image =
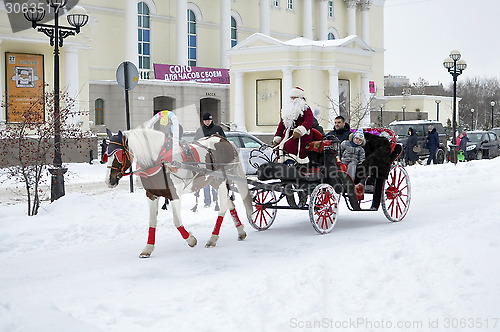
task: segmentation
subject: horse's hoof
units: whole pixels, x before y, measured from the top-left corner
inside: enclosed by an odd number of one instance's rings
[[[205,248],[209,248],[217,246],[216,245],[216,243],[214,242],[208,241],[205,246]]]
[[[241,241],[245,240],[247,236],[246,232],[243,232],[245,233],[239,235],[238,240]]]
[[[187,240],[186,240],[189,246],[191,247],[195,247],[197,244],[197,239],[193,236],[190,234],[190,235]]]
[[[142,258],[149,258],[151,255],[151,253],[147,253],[143,252],[144,253],[141,253],[139,257]]]

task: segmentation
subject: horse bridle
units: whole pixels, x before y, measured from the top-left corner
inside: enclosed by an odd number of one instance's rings
[[[104,156],[102,161],[107,162],[109,157],[115,155],[118,161],[121,165],[120,168],[111,166],[113,165],[108,165],[107,168],[117,170],[119,171],[118,176],[117,174],[118,179],[133,173],[131,171],[127,172],[125,167],[127,159],[131,163],[131,159],[130,152],[125,143],[125,138],[122,138],[122,142],[118,142],[112,141],[109,143],[111,148],[111,144],[119,146],[111,151],[108,155],[108,151]]]

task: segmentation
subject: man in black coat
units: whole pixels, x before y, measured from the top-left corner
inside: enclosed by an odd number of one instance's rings
[[[408,138],[404,147],[404,152],[405,160],[409,166],[414,165],[417,160],[418,162],[418,155],[413,151],[414,147],[416,147],[418,142],[418,138],[413,128],[410,127],[408,130]]]
[[[212,115],[208,112],[203,114],[202,119],[203,123],[201,127],[197,129],[196,134],[195,132],[194,140],[197,140],[204,137],[208,137],[217,134],[223,137],[227,137],[226,136],[224,132],[220,126],[215,124],[213,121]]]
[[[334,121],[334,129],[326,134],[326,137],[330,136],[334,136],[340,140],[341,142],[349,139],[350,132],[351,133],[349,124],[345,122],[345,118],[342,116],[337,116]]]
[[[214,124],[212,116],[210,113],[207,112],[202,115],[202,121],[203,123],[201,127],[197,129],[196,134],[195,132],[194,141],[204,137],[209,137],[215,134],[217,134],[223,137],[226,137],[225,133],[219,125]],[[211,198],[210,187],[209,185],[203,188],[204,196],[204,201],[205,207],[210,207],[212,198],[215,203],[215,210],[218,211],[219,209],[217,198],[217,194],[216,190],[212,187],[212,196]]]
[[[427,165],[431,165],[431,160],[434,164],[438,164],[436,154],[437,150],[439,146],[439,135],[436,130],[436,129],[433,125],[429,125],[428,128],[429,133],[428,136],[427,146],[429,150],[429,157],[427,161]]]

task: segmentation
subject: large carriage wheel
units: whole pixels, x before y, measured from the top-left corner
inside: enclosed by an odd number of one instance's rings
[[[388,178],[385,183],[382,200],[382,206],[384,214],[390,221],[394,222],[401,221],[406,215],[410,206],[411,194],[411,186],[409,176],[406,170],[402,167],[396,165],[391,168]]]
[[[332,186],[328,184],[318,184],[313,191],[310,197],[309,212],[310,220],[314,229],[321,234],[329,233],[333,228],[337,220],[337,214],[340,198],[340,194],[337,194]]]
[[[260,231],[268,229],[273,223],[275,219],[277,213],[277,209],[267,208],[263,209],[263,204],[270,203],[276,203],[276,196],[274,191],[264,190],[266,189],[261,189],[254,192],[252,199],[253,211],[251,220],[249,220],[251,226]]]

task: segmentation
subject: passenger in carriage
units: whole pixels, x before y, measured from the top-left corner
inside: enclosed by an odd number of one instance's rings
[[[290,92],[290,99],[282,110],[281,119],[273,140],[273,145],[279,145],[286,152],[294,157],[298,164],[307,164],[309,160],[305,146],[312,141],[312,135],[311,130],[314,120],[313,114],[310,108],[306,103],[304,90],[299,87],[293,87]]]
[[[327,137],[329,136],[333,136],[337,138],[342,142],[342,141],[349,140],[349,136],[351,133],[349,124],[345,122],[345,118],[344,117],[339,115],[335,118],[334,123],[334,129],[326,134],[325,136]]]
[[[343,141],[340,146],[341,156],[341,162],[347,165],[347,172],[354,181],[355,178],[357,165],[361,164],[365,159],[365,151],[363,147],[366,142],[363,131],[360,127],[356,132],[349,135],[349,140]]]

